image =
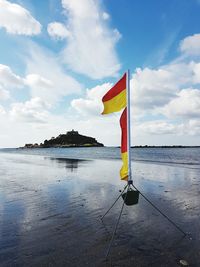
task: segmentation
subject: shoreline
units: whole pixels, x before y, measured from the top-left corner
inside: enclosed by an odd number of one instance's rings
[[[79,146],[73,145],[71,146],[54,146],[44,147],[40,146],[32,147],[1,147],[0,150],[13,149],[37,149],[56,148],[120,148],[120,146],[105,146],[85,145]],[[131,148],[139,148],[143,149],[150,148],[171,148],[175,149],[180,148],[200,148],[200,146],[198,145],[187,145],[189,146],[181,145],[146,145],[139,145],[135,146],[131,146]]]

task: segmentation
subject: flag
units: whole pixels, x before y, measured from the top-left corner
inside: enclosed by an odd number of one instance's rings
[[[127,106],[126,95],[127,91],[126,84],[126,77],[127,79],[126,72],[121,79],[103,96],[102,100],[104,105],[104,109],[102,113],[103,114],[107,114],[119,111],[125,108],[121,115],[120,122],[121,130],[122,134],[121,139],[121,155],[123,163],[123,164],[120,170],[120,175],[122,180],[128,180],[128,162],[127,141],[127,111],[126,104]]]
[[[120,175],[122,180],[127,180],[128,178],[128,161],[127,144],[127,108],[125,108],[120,118],[121,136],[121,156],[123,164],[120,170]]]
[[[104,109],[102,113],[103,114],[107,114],[119,111],[125,107],[126,107],[126,72],[121,79],[103,96],[102,100],[104,105]]]

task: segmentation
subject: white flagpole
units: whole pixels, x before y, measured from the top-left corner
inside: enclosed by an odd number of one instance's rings
[[[130,72],[131,71],[127,70],[126,76],[126,81],[127,95],[126,93],[127,101],[127,146],[128,164],[128,183],[131,184],[132,182],[131,162],[131,128],[130,111]]]

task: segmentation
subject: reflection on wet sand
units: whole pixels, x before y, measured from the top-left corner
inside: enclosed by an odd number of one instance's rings
[[[191,266],[199,267],[200,249],[200,222],[199,218],[200,210],[200,204],[199,191],[200,179],[198,170],[138,163],[134,164],[134,182],[137,186],[141,190],[171,218],[187,232],[190,232],[191,236],[184,238],[140,196],[139,204],[132,206],[125,206],[111,254],[112,263],[104,261],[108,244],[122,204],[122,197],[105,218],[103,225],[100,219],[119,194],[119,189],[123,188],[124,183],[116,185],[118,171],[122,162],[114,161],[87,161],[43,158],[38,156],[6,155],[2,154],[0,158],[1,173],[0,186],[0,267],[15,266],[89,266],[93,267],[120,266],[139,266],[143,267],[178,266],[180,259],[187,260]],[[66,168],[70,170],[66,174]]]
[[[83,164],[88,162],[88,160],[78,159],[62,158],[55,158],[51,157],[49,158],[45,158],[47,159],[51,159],[49,160],[54,161],[59,164],[63,166],[67,169],[68,169],[72,172],[76,170],[79,166],[80,164],[83,165]]]

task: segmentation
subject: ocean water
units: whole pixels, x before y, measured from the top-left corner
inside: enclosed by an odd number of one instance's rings
[[[171,164],[192,165],[197,168],[200,164],[200,147],[192,148],[186,148],[131,148],[131,155],[132,161],[138,161],[155,163],[166,164]],[[61,158],[76,159],[112,159],[116,160],[120,159],[120,148],[114,147],[94,147],[92,148],[58,148],[20,149],[12,148],[4,149],[0,149],[0,152],[7,153],[27,154],[32,155],[39,155],[49,157]]]

